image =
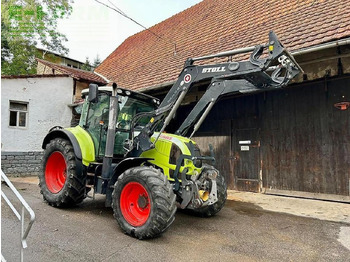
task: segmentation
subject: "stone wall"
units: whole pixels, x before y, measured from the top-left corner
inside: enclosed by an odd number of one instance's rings
[[[41,161],[43,153],[40,151],[32,151],[28,152],[1,152],[1,168],[4,173],[8,176],[17,176],[15,177],[24,176],[35,176],[39,173],[41,166]]]

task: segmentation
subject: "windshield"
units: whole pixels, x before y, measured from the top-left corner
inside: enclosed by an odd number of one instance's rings
[[[97,157],[104,155],[106,143],[109,117],[109,112],[110,94],[101,92],[98,97],[98,103],[88,102],[87,98],[82,109],[80,122],[80,126],[86,129],[94,142],[95,148],[95,153]],[[114,149],[114,154],[119,155],[123,155],[125,152],[124,144],[125,140],[129,139],[132,119],[136,115],[143,112],[150,112],[155,110],[156,105],[151,102],[152,100],[145,101],[141,99],[133,98],[135,97],[118,94],[119,105],[116,126],[115,144]],[[139,119],[134,128],[138,131],[142,129],[149,121],[150,117],[146,116]]]
[[[146,112],[150,112],[154,110],[155,110],[155,106],[152,104],[147,103],[143,101],[137,100],[131,97],[125,96],[119,96],[119,110],[117,122],[117,129],[131,130],[131,121],[134,116],[140,113]],[[149,122],[150,118],[145,116],[140,119],[136,124],[135,122],[135,129],[139,129],[143,127]]]

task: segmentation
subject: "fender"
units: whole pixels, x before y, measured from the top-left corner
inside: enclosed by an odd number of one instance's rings
[[[75,154],[76,170],[77,174],[81,174],[83,171],[85,172],[84,166],[82,162],[82,155],[80,147],[78,142],[74,135],[69,131],[64,129],[61,127],[56,127],[51,129],[44,139],[42,146],[43,149],[45,149],[47,144],[53,139],[56,138],[63,138],[69,140],[73,147],[74,153]]]
[[[114,165],[112,166],[113,170],[112,173],[113,174],[110,180],[109,181],[109,186],[114,186],[114,185],[118,178],[123,172],[132,167],[140,166],[141,164],[146,162],[150,160],[154,160],[153,158],[137,157],[131,157],[123,160],[116,165]]]
[[[45,149],[47,144],[53,139],[56,138],[62,138],[66,139],[70,141],[73,147],[75,155],[78,160],[82,161],[82,155],[80,147],[78,142],[75,136],[69,131],[60,127],[59,128],[53,129],[51,129],[44,139],[42,146],[42,149]]]
[[[125,159],[117,164],[112,166],[113,167],[112,176],[108,183],[108,185],[106,193],[106,198],[105,205],[106,207],[110,207],[112,202],[112,194],[114,187],[114,185],[118,178],[122,173],[128,169],[133,167],[140,166],[141,164],[146,162],[150,160],[154,160],[153,158],[137,157],[131,157]]]

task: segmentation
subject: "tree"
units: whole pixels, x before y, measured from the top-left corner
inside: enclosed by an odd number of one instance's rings
[[[97,54],[94,60],[93,65],[94,68],[98,67],[101,63],[102,62],[98,54]]]
[[[86,61],[85,61],[84,65],[82,65],[81,69],[88,71],[91,71],[92,70],[92,66],[91,65],[88,57],[86,57]]]
[[[1,17],[1,74],[32,74],[36,72],[35,59],[37,52],[36,46],[40,44],[43,48],[65,55],[69,52],[63,43],[68,39],[61,33],[57,32],[57,20],[69,16],[71,12],[71,5],[72,0],[48,0],[44,1],[36,0],[24,0],[20,1],[14,0],[2,0]]]

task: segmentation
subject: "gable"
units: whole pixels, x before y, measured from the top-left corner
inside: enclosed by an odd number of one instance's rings
[[[63,65],[56,64],[48,61],[36,58],[38,62],[38,66],[37,68],[38,74],[51,74],[58,75],[63,74],[68,75],[75,79],[79,81],[83,81],[103,85],[107,84],[107,81],[100,76],[92,72],[84,70],[73,68]]]

